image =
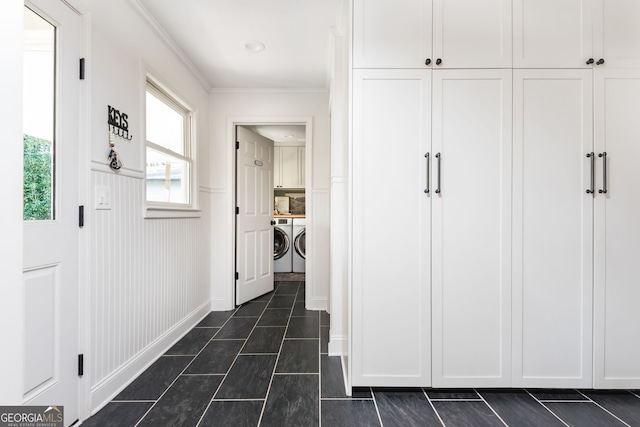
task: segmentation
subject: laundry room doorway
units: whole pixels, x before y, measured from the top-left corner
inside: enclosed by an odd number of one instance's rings
[[[268,120],[236,119],[228,122],[233,133],[236,154],[234,163],[236,220],[235,225],[235,276],[234,287],[235,305],[239,305],[272,291],[274,287],[274,273],[293,273],[294,245],[293,234],[287,251],[283,254],[282,239],[276,240],[276,230],[285,220],[293,224],[293,218],[305,219],[310,211],[310,203],[306,203],[307,187],[310,183],[311,171],[311,117],[293,120],[272,119]],[[297,263],[297,273],[302,266],[302,274],[308,262]]]

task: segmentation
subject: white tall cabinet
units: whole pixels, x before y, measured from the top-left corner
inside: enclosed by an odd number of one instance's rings
[[[512,387],[569,388],[640,388],[640,166],[640,2],[634,0],[400,0],[353,0],[352,141],[351,150],[351,329],[349,370],[353,386]]]
[[[638,189],[640,181],[640,70],[612,70],[602,69],[595,72],[595,150],[600,155],[607,154],[599,158],[600,167],[597,176],[597,194],[595,202],[595,315],[594,319],[595,335],[595,386],[599,388],[640,388],[640,193]],[[602,168],[606,162],[606,171]]]
[[[590,177],[595,173],[596,159],[593,146],[592,71],[588,70],[514,70],[514,79],[513,222],[513,387],[591,387],[592,379],[593,206],[594,195]]]
[[[433,180],[434,184],[432,233],[433,355],[433,387],[489,387],[510,385],[511,314],[511,273],[510,269],[511,229],[511,70],[433,70]]]
[[[352,328],[353,386],[430,386],[430,267],[430,194],[425,192],[427,181],[427,154],[430,150],[430,108],[431,70],[355,70],[353,76],[353,158],[352,171],[353,193],[353,249]]]

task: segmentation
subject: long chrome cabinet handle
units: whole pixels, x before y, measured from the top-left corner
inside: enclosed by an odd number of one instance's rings
[[[586,192],[588,194],[594,194],[595,180],[595,154],[596,153],[592,152],[586,154],[586,158],[590,158],[590,189],[587,189]]]
[[[426,187],[424,191],[427,195],[430,191],[430,154],[428,151],[424,156],[426,160]]]
[[[437,181],[435,193],[439,195],[441,191],[440,186],[441,177],[440,176],[441,166],[440,162],[441,158],[441,154],[437,153],[435,156],[437,160]]]
[[[607,154],[608,153],[605,152],[597,154],[599,158],[600,156],[603,160],[603,188],[598,191],[601,194],[606,194],[608,190],[607,185]]]

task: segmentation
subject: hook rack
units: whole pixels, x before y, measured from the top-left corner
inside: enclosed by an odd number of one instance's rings
[[[108,106],[108,118],[109,132],[115,136],[119,137],[128,141],[131,141],[133,137],[129,134],[128,125],[128,114],[123,113],[109,105]]]

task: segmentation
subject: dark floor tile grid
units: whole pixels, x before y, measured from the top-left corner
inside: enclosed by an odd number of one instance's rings
[[[638,390],[626,391],[511,389],[504,390],[355,388],[351,396],[345,395],[341,359],[328,356],[329,314],[304,310],[304,282],[277,282],[275,291],[231,311],[211,313],[102,410],[82,424],[89,426],[115,425],[256,426],[396,426],[555,426],[640,426],[640,394]]]

